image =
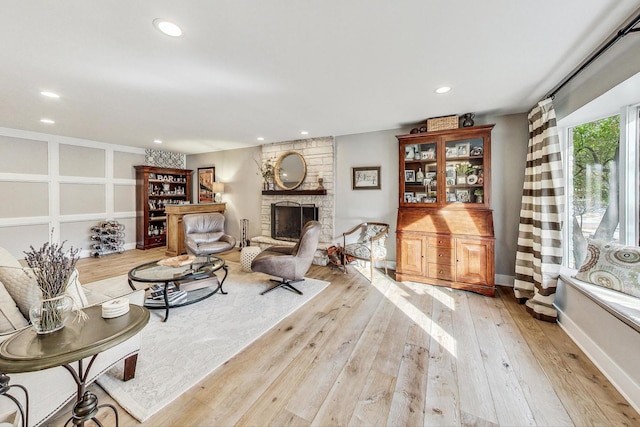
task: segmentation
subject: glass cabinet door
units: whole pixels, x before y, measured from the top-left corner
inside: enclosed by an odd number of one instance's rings
[[[438,155],[437,144],[434,140],[433,142],[422,142],[418,144],[408,144],[404,146],[404,184],[403,203],[409,203],[434,204],[440,202],[437,190],[437,169]]]
[[[484,141],[482,137],[476,138],[460,140],[446,140],[445,145],[445,196],[447,204],[459,203],[466,204],[484,204]]]

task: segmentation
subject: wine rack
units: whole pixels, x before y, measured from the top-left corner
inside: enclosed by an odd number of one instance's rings
[[[111,220],[109,221],[101,221],[96,226],[92,226],[91,229],[92,234],[90,238],[92,242],[90,246],[92,257],[101,257],[101,256],[113,253],[123,253],[124,251],[125,226],[117,221]]]

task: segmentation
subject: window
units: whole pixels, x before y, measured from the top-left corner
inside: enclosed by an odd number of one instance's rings
[[[588,238],[619,242],[630,245],[638,245],[638,167],[637,149],[638,143],[637,132],[639,108],[623,108],[624,114],[611,116],[570,127],[566,131],[565,158],[566,201],[564,235],[565,247],[565,257],[564,264],[571,268],[578,268],[585,258]]]

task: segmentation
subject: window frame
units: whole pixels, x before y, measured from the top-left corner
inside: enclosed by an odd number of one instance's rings
[[[619,166],[618,168],[619,178],[619,244],[634,246],[640,246],[640,103],[619,108],[618,114],[620,118]],[[571,125],[563,126],[559,124],[559,134],[563,157],[562,161],[565,178],[565,190],[564,203],[565,207],[563,233],[563,241],[569,242],[571,238],[569,225],[573,220],[573,210],[569,200],[573,187],[573,175],[568,172],[572,170],[572,158],[569,151],[573,149],[573,128],[580,125],[615,115],[617,112],[609,112],[597,117],[590,117]],[[563,266],[568,267],[570,256],[568,244],[563,244]]]

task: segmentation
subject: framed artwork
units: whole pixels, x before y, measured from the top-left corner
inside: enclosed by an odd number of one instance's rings
[[[215,168],[213,167],[198,168],[198,203],[214,203],[214,194],[212,190],[212,185],[215,180]]]
[[[380,176],[381,166],[374,166],[370,167],[352,167],[352,190],[381,189],[381,185]]]
[[[405,192],[404,195],[404,201],[407,203],[411,203],[413,202],[414,194],[413,192]]]
[[[415,182],[415,171],[413,170],[405,170],[405,182]]]

